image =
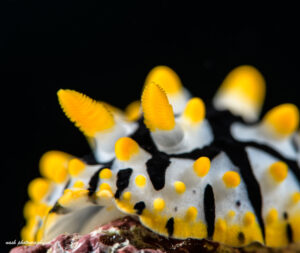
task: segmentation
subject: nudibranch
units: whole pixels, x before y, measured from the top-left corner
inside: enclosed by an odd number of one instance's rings
[[[232,246],[244,246],[255,241],[271,247],[282,247],[292,242],[300,242],[300,147],[299,112],[296,106],[289,103],[278,105],[263,115],[260,115],[264,100],[266,86],[264,78],[256,68],[244,64],[232,70],[224,80],[211,103],[205,103],[200,97],[194,97],[183,85],[177,74],[168,66],[158,66],[151,70],[146,78],[140,101],[133,102],[123,111],[105,102],[95,100],[74,90],[62,89],[57,92],[59,102],[64,113],[84,133],[94,153],[84,157],[78,157],[59,151],[50,151],[43,155],[40,161],[40,169],[41,177],[33,180],[28,187],[29,200],[24,207],[24,215],[27,222],[21,233],[24,240],[31,241],[48,241],[62,233],[87,233],[97,226],[127,215],[135,216],[146,227],[163,236],[181,239],[191,238],[212,240]]]

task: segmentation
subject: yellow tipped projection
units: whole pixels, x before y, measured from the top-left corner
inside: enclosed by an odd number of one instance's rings
[[[115,152],[117,159],[119,159],[121,161],[129,161],[132,156],[133,155],[138,153],[139,151],[139,147],[137,143],[132,139],[128,137],[120,137],[122,138],[118,139],[115,145]]]
[[[32,180],[29,185],[28,188],[28,194],[33,201],[38,202],[42,200],[46,195],[49,191],[50,187],[50,183],[46,179],[42,178],[37,178],[33,180]]]
[[[172,106],[170,105],[165,92],[159,85],[153,83],[149,83],[144,89],[142,96],[142,107],[144,114],[144,122],[148,128],[152,131],[161,130],[172,130],[175,126],[175,118],[173,112]]]
[[[65,181],[67,178],[68,174],[67,170],[69,161],[72,157],[72,156],[66,153],[59,151],[47,151],[41,158],[39,164],[40,171],[41,175],[47,178],[52,180],[57,183],[61,183]]]
[[[241,66],[237,67],[230,72],[226,77],[223,82],[220,89],[221,92],[229,93],[233,92],[240,95],[245,98],[249,101],[253,103],[257,108],[261,107],[264,101],[266,88],[265,81],[261,73],[257,69],[252,66],[246,65]]]
[[[71,90],[66,90],[60,89],[57,94],[61,106],[66,115],[86,136],[90,137],[94,137],[97,132],[103,131],[111,128],[114,124],[114,119],[112,115],[105,105],[92,99],[85,95],[75,91]]]
[[[290,104],[286,103],[288,104],[283,104],[275,107],[269,111],[267,113],[264,117],[263,122],[272,127],[272,128],[278,135],[282,137],[286,137],[290,135],[295,132],[298,127],[299,123],[299,111],[297,107],[293,104]]]
[[[125,110],[125,114],[126,118],[130,121],[135,121],[139,119],[141,115],[141,105],[140,101],[134,101],[127,106]]]
[[[146,78],[145,82],[145,86],[151,83],[153,83],[157,84],[164,89],[167,94],[175,94],[181,91],[182,87],[181,81],[178,75],[170,68],[166,66],[157,66],[151,70]]]
[[[204,119],[205,115],[205,105],[202,99],[196,97],[191,99],[190,99],[187,104],[183,113],[183,116],[187,119],[192,123],[196,123],[195,124],[200,122]]]

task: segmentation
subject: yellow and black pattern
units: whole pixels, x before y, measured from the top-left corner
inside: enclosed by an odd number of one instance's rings
[[[49,241],[59,234],[66,232],[86,233],[97,226],[128,214],[138,216],[142,224],[161,235],[177,238],[205,238],[234,246],[243,246],[255,241],[273,247],[281,247],[300,240],[300,155],[299,112],[297,107],[291,103],[277,106],[268,112],[260,119],[260,114],[265,95],[265,81],[261,74],[252,66],[241,66],[235,69],[227,76],[210,105],[198,97],[193,97],[183,86],[180,79],[173,70],[165,66],[157,66],[147,76],[140,101],[133,102],[123,111],[106,103],[94,100],[76,91],[70,90],[58,90],[59,102],[65,114],[85,135],[93,150],[93,154],[82,159],[59,151],[50,151],[41,158],[40,165],[41,178],[33,179],[28,188],[30,199],[25,205],[24,213],[27,223],[22,232],[23,239],[30,241]]]

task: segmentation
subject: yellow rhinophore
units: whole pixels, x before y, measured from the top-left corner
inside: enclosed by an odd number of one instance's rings
[[[263,123],[267,126],[272,129],[273,133],[278,137],[283,137],[281,138],[287,137],[294,133],[297,129],[299,125],[299,111],[297,107],[293,104],[284,104],[277,106],[267,112],[263,119]]]
[[[154,83],[150,83],[145,86],[142,96],[142,107],[144,114],[144,121],[146,125],[151,131],[160,130],[172,130],[175,126],[175,119],[172,107],[169,103],[167,96],[163,89],[158,85]]]
[[[155,67],[151,70],[146,78],[145,82],[145,86],[151,83],[153,83],[157,84],[164,89],[166,93],[172,95],[181,92],[182,88],[181,80],[180,79],[178,75],[170,68],[166,66],[159,66]]]
[[[286,163],[282,161],[279,161],[274,163],[269,167],[269,171],[272,177],[275,181],[279,183],[284,181],[288,174],[288,167]]]
[[[62,183],[66,181],[68,174],[67,170],[68,166],[68,163],[72,157],[72,156],[66,153],[59,151],[47,151],[41,158],[39,164],[40,171],[41,175],[52,180],[57,183]]]
[[[74,159],[70,160],[68,168],[68,171],[71,176],[76,177],[84,170],[86,166],[84,162],[83,163],[80,159],[76,158],[72,158]]]
[[[119,138],[115,144],[115,153],[118,160],[123,161],[127,161],[131,159],[133,155],[134,155],[138,154],[139,150],[139,146],[132,138],[128,137],[121,137],[120,140]]]
[[[50,182],[47,180],[43,178],[37,178],[33,180],[32,180],[29,185],[28,188],[28,194],[30,198],[34,201],[38,202],[42,200],[49,192],[50,186]]]
[[[210,169],[210,159],[208,157],[204,157],[204,156],[199,158],[194,162],[193,167],[193,169],[197,176],[202,177],[206,176]]]
[[[114,126],[115,122],[112,114],[106,107],[103,103],[95,101],[87,96],[76,91],[70,90],[66,90],[60,89],[57,94],[61,106],[66,115],[86,136],[90,137],[94,137],[96,133],[112,128]]]
[[[233,171],[228,171],[226,172],[225,172],[222,178],[224,183],[227,188],[233,188],[237,187],[240,183],[241,179],[240,180],[240,176],[237,172]]]
[[[190,99],[187,104],[183,113],[183,117],[193,124],[196,124],[201,122],[205,117],[205,105],[202,99],[196,97],[191,99]]]
[[[134,101],[128,105],[125,109],[125,114],[126,118],[130,121],[135,121],[139,119],[142,113],[141,108],[141,102],[139,101]]]

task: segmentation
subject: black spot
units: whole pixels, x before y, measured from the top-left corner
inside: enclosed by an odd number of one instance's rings
[[[149,176],[153,186],[155,190],[160,190],[164,187],[165,183],[165,174],[166,170],[170,163],[170,161],[168,155],[162,152],[156,152],[151,156],[153,157],[146,162],[147,170]]]
[[[215,203],[213,190],[212,186],[208,184],[205,189],[204,196],[204,212],[207,225],[207,230],[208,238],[211,239],[214,232],[215,216]]]
[[[139,201],[141,202],[137,202],[134,206],[134,209],[138,211],[135,212],[139,215],[141,215],[146,206],[144,202],[143,201]]]
[[[241,244],[244,244],[245,242],[245,236],[243,232],[239,232],[238,235],[238,239]]]
[[[236,206],[239,207],[241,206],[241,202],[239,201],[240,200],[236,201]]]
[[[288,213],[286,212],[283,213],[283,217],[286,221],[288,218]]]
[[[196,190],[193,190],[192,193],[195,194],[196,194]]]
[[[173,217],[169,219],[168,220],[165,227],[166,227],[166,228],[168,232],[169,237],[171,237],[173,235],[174,229],[174,219]]]
[[[123,169],[118,172],[117,175],[117,180],[116,182],[117,190],[115,194],[115,198],[119,198],[124,189],[128,187],[129,183],[129,180],[133,170],[130,168],[126,168],[128,169]]]
[[[176,207],[174,207],[174,211],[177,212],[178,208]]]
[[[70,212],[70,210],[62,206],[57,202],[55,204],[49,212],[50,213],[62,214],[66,214]]]
[[[90,179],[89,184],[88,192],[88,196],[92,196],[96,190],[97,184],[98,184],[99,176],[99,172],[103,169],[107,167],[101,167],[100,169],[96,171]]]
[[[293,241],[293,232],[290,224],[287,224],[286,228],[286,232],[289,243],[292,243]]]

